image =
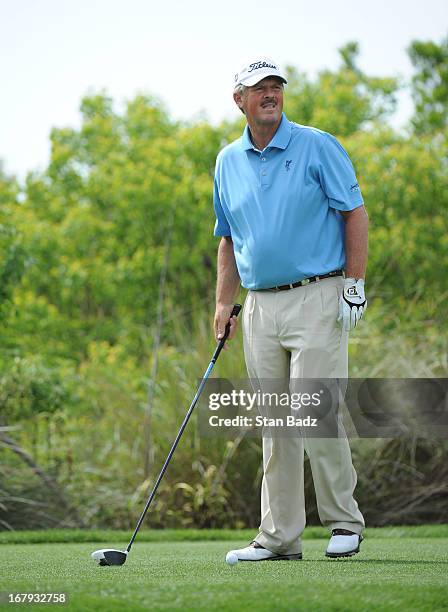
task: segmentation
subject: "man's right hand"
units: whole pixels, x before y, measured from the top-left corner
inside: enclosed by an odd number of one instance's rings
[[[230,318],[233,308],[234,304],[233,303],[229,304],[217,304],[215,313],[214,324],[215,337],[218,342],[224,336],[226,324],[230,321],[230,330],[228,338],[228,341],[232,339],[236,332],[238,324],[237,317],[234,316]],[[227,345],[227,341],[223,348],[226,349]]]

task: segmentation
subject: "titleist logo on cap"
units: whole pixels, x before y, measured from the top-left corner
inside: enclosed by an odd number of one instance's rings
[[[258,61],[260,62],[251,63],[248,68],[247,71],[249,73],[255,70],[262,68],[272,68],[276,70],[278,70],[277,66],[263,61]]]

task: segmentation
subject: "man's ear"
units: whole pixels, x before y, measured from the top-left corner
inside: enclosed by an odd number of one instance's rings
[[[235,92],[234,94],[233,92],[233,98],[235,102],[239,108],[242,113],[244,114],[243,104],[242,102],[242,98],[240,94]]]

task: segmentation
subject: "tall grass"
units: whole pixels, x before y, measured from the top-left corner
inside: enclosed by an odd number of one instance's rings
[[[149,341],[140,357],[134,357],[123,347],[92,342],[88,357],[74,372],[79,382],[77,404],[21,421],[13,436],[57,482],[84,524],[94,527],[129,528],[133,526],[169,449],[215,346],[211,331],[212,319],[212,301],[209,297],[206,317],[202,311],[185,312],[171,298],[166,309],[166,321],[170,328],[170,342],[162,338],[158,356],[158,366],[151,420],[152,460],[149,476],[145,478],[145,453],[142,427],[152,355]],[[200,437],[195,413],[181,441],[145,523],[152,527],[244,528],[257,526],[259,519],[259,492],[261,480],[261,445],[258,439],[240,437],[234,440]],[[446,521],[448,446],[446,441],[414,437],[397,440],[352,440],[352,449],[358,476],[357,499],[371,525]],[[425,320],[394,323],[394,313],[374,304],[367,312],[366,319],[352,335],[350,345],[351,377],[443,377],[447,372],[447,339]],[[3,528],[30,528],[77,525],[77,519],[62,511],[51,491],[46,490],[39,478],[5,447],[0,447],[0,520]],[[213,376],[232,379],[245,378],[245,370],[240,333],[219,359]],[[307,510],[309,523],[318,523],[311,478],[307,468]]]

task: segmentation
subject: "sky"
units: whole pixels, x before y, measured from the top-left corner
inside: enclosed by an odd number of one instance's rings
[[[174,118],[189,119],[204,113],[213,122],[241,116],[232,99],[233,77],[246,60],[261,55],[271,57],[282,66],[293,65],[313,79],[323,69],[335,70],[341,62],[337,49],[352,40],[360,44],[359,67],[371,76],[400,76],[409,80],[414,70],[405,50],[412,40],[432,40],[439,43],[448,31],[448,2],[444,0],[315,0],[228,0],[219,2],[209,0],[0,0],[0,57],[1,79],[0,112],[0,158],[6,171],[23,179],[28,171],[45,169],[50,154],[49,137],[52,127],[80,127],[79,107],[83,95],[104,91],[113,96],[118,112],[125,102],[141,92],[161,98]],[[392,124],[398,128],[406,123],[412,110],[409,92],[400,93],[399,109]]]

